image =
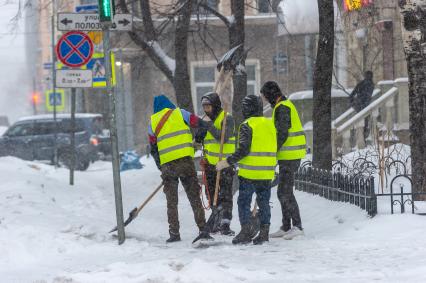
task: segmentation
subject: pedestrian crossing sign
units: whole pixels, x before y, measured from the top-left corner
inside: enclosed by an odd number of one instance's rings
[[[54,93],[53,90],[48,90],[45,92],[46,96],[46,109],[51,112],[55,111],[54,110],[54,106],[56,105],[56,111],[63,111],[65,108],[65,93],[63,89],[55,89]]]
[[[105,65],[104,54],[102,53],[94,53],[91,59],[86,65],[87,69],[91,69],[92,70],[93,78],[93,87],[96,88],[105,88],[106,86]],[[111,60],[112,78],[111,83],[113,87],[115,84],[115,58],[113,53],[111,53]]]

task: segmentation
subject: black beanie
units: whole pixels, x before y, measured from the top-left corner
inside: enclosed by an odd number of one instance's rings
[[[273,81],[269,81],[265,82],[260,91],[271,104],[274,104],[277,98],[282,96],[283,95],[277,83]]]

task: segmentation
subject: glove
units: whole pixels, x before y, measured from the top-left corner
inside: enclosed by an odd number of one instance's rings
[[[230,166],[230,164],[226,161],[228,160],[222,160],[218,162],[216,166],[216,168],[219,172],[220,171]]]

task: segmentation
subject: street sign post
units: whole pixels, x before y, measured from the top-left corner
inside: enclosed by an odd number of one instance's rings
[[[90,37],[85,33],[78,31],[71,31],[61,36],[56,46],[56,54],[60,62],[61,62],[66,66],[73,68],[78,68],[88,63],[92,57],[94,48]],[[70,69],[68,70],[56,70],[56,86],[66,88],[71,88],[71,153],[70,176],[70,185],[74,185],[74,170],[76,166],[75,149],[75,112],[76,88],[82,88],[86,87],[90,88],[92,85],[92,70]],[[54,100],[57,98],[54,95]]]
[[[122,193],[121,188],[120,165],[118,147],[118,143],[116,119],[116,98],[114,90],[112,87],[111,78],[112,69],[110,57],[111,52],[110,47],[110,27],[114,24],[115,12],[115,7],[114,0],[99,0],[99,14],[102,25],[103,37],[103,44],[105,63],[105,72],[107,91],[110,98],[110,107],[111,111],[110,116],[110,133],[111,141],[112,161],[113,173],[114,189],[116,212],[118,239],[118,244],[123,244],[125,240],[124,220],[123,213]]]
[[[71,69],[67,70],[57,70],[56,77],[56,84],[58,87],[65,88],[91,88],[92,86],[92,71],[90,70]]]
[[[57,25],[59,31],[101,31],[102,29],[100,18],[98,14],[90,13],[58,13],[58,21]],[[116,14],[112,23],[109,29],[112,31],[128,31],[132,30],[133,18],[131,14]]]

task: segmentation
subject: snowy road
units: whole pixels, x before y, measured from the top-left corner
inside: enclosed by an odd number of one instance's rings
[[[297,192],[306,234],[304,238],[288,241],[272,239],[269,244],[262,246],[233,246],[227,237],[216,237],[217,246],[195,250],[190,243],[197,232],[190,208],[184,192],[180,191],[180,212],[182,243],[166,245],[164,240],[168,237],[164,194],[160,192],[126,231],[128,238],[123,246],[118,246],[116,239],[106,233],[114,226],[114,201],[110,163],[96,163],[86,172],[77,172],[75,187],[68,186],[68,171],[38,163],[26,162],[10,157],[0,158],[0,282],[222,282],[419,282],[426,282],[426,216],[400,215],[380,215],[370,220],[362,210],[346,204],[332,203],[321,198]],[[140,203],[159,183],[159,174],[151,160],[142,160],[147,166],[142,170],[127,171],[122,174],[125,214]],[[280,222],[280,212],[274,189],[273,198],[272,230],[278,229]],[[232,229],[239,230],[235,206]]]

